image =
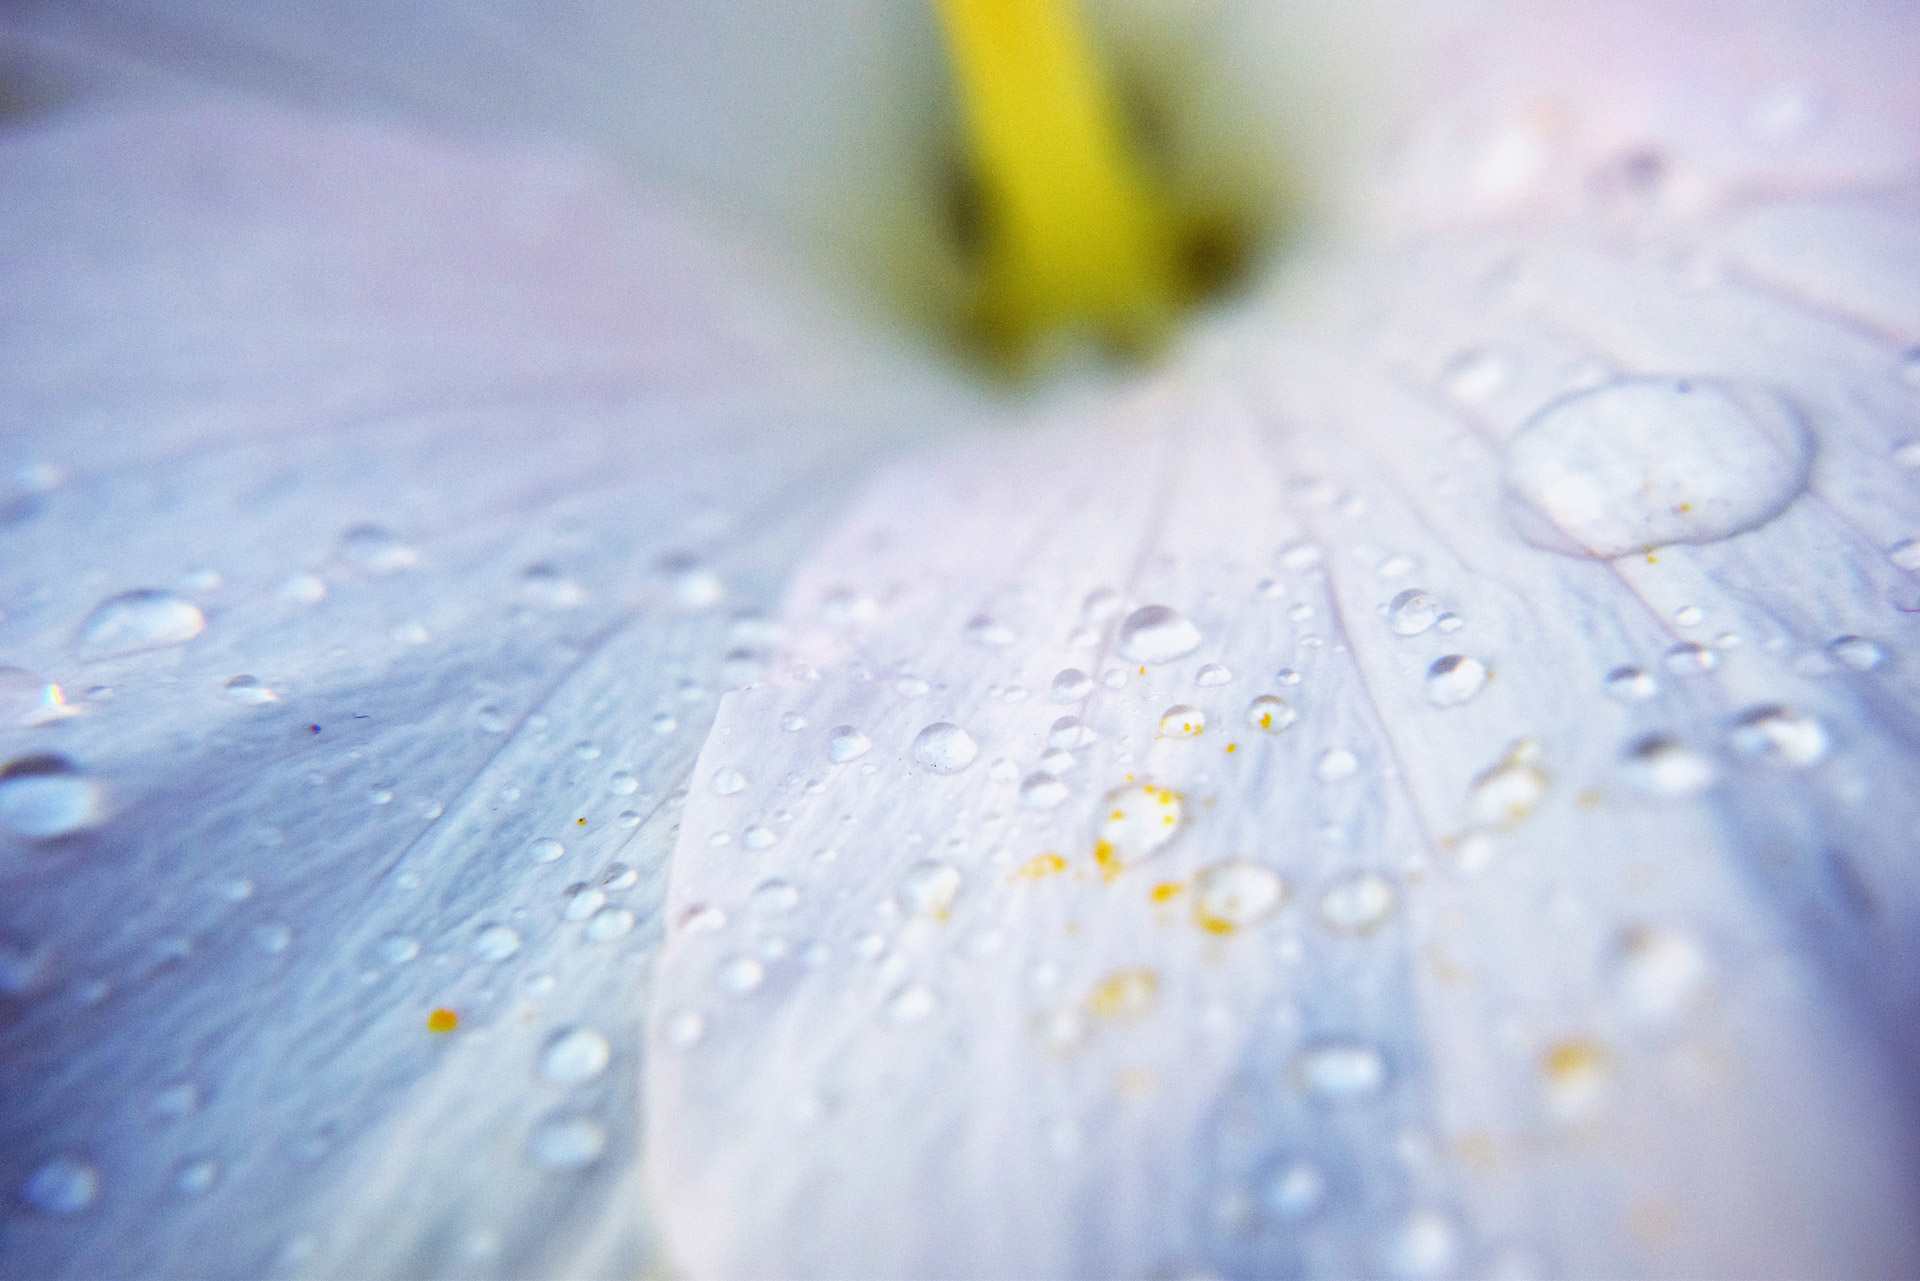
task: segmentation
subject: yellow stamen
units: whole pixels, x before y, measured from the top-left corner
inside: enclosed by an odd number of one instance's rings
[[[1171,218],[1126,143],[1109,91],[1071,10],[1074,0],[938,0],[958,83],[985,236],[980,318],[988,337],[1007,350],[1017,349],[1045,330],[1068,329],[1127,348],[1149,343],[1166,325],[1187,287],[1177,266],[1178,244]]]

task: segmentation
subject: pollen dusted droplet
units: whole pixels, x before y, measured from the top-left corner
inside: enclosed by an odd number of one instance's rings
[[[1245,860],[1229,859],[1204,867],[1194,878],[1194,921],[1202,929],[1212,934],[1228,935],[1271,916],[1284,905],[1288,897],[1288,884],[1270,868]]]
[[[1297,717],[1293,709],[1280,697],[1270,694],[1257,697],[1249,704],[1246,719],[1248,725],[1267,733],[1277,734],[1292,725]]]
[[[1184,797],[1170,788],[1142,783],[1119,789],[1104,798],[1094,855],[1104,877],[1110,880],[1128,868],[1157,855],[1169,845],[1179,831],[1185,815]]]
[[[1502,760],[1480,774],[1471,785],[1468,805],[1469,817],[1476,826],[1500,829],[1511,829],[1527,819],[1543,798],[1550,782],[1550,776],[1540,763],[1540,749],[1537,741],[1522,739],[1511,745]]]
[[[1163,738],[1182,739],[1198,737],[1206,728],[1206,715],[1196,708],[1186,705],[1177,705],[1164,712],[1159,725],[1159,736]]]

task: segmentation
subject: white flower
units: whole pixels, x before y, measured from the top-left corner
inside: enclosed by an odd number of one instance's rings
[[[1199,321],[1158,371],[1128,383],[1079,382],[1010,411],[850,304],[860,240],[897,285],[926,264],[931,202],[887,197],[922,170],[935,62],[924,14],[789,13],[204,4],[26,8],[0,22],[12,114],[0,123],[0,405],[11,494],[0,508],[0,825],[0,1173],[18,1193],[0,1242],[8,1275],[602,1275],[1901,1274],[1912,1271],[1916,760],[1920,403],[1920,21],[1897,5],[1697,11],[1650,4],[1307,14],[1233,5],[1179,22],[1278,145],[1248,154],[1306,175],[1315,230],[1235,307]]]

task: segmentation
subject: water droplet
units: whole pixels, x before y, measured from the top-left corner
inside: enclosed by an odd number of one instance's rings
[[[1123,668],[1115,667],[1104,671],[1099,679],[1102,687],[1111,691],[1117,691],[1123,688],[1127,682],[1127,671]]]
[[[756,824],[748,827],[742,834],[742,845],[748,849],[759,850],[768,848],[778,842],[778,834],[770,828]]]
[[[1233,675],[1231,670],[1220,664],[1207,664],[1200,669],[1196,676],[1196,683],[1203,687],[1215,687],[1231,682]]]
[[[939,1011],[939,997],[929,988],[919,985],[910,985],[899,990],[888,1001],[885,1008],[885,1018],[894,1025],[907,1025],[923,1022]]]
[[[1707,990],[1712,970],[1706,951],[1689,935],[1658,926],[1635,926],[1623,932],[1615,948],[1612,970],[1613,987],[1629,1010],[1648,1020],[1665,1020],[1677,1017],[1693,1007]]]
[[[1500,389],[1508,380],[1507,362],[1499,353],[1477,348],[1456,354],[1441,372],[1441,383],[1450,396],[1465,402],[1482,402]]]
[[[1425,689],[1428,700],[1436,707],[1449,708],[1461,705],[1473,699],[1485,687],[1490,674],[1482,662],[1470,657],[1456,654],[1440,657],[1429,666],[1425,680]]]
[[[1391,1276],[1410,1279],[1431,1278],[1452,1274],[1459,1253],[1460,1235],[1450,1216],[1438,1211],[1423,1209],[1408,1213],[1383,1241],[1382,1257]]]
[[[98,782],[79,771],[67,758],[45,753],[16,759],[0,768],[0,827],[29,840],[50,841],[66,837],[100,824],[106,815],[105,791]]]
[[[1183,739],[1197,737],[1205,731],[1206,718],[1203,712],[1188,705],[1175,705],[1164,712],[1159,725],[1159,736],[1165,738]]]
[[[276,590],[276,595],[282,600],[292,604],[311,605],[320,602],[328,594],[325,582],[315,574],[303,572],[292,575],[282,582]]]
[[[1275,674],[1275,682],[1284,687],[1291,687],[1301,685],[1303,678],[1300,673],[1291,668],[1281,668]]]
[[[1308,569],[1320,564],[1324,558],[1323,550],[1317,545],[1302,542],[1292,544],[1282,549],[1279,555],[1280,562],[1286,568],[1297,571]]]
[[[685,1050],[697,1045],[704,1036],[706,1020],[697,1012],[682,1010],[668,1015],[664,1022],[663,1033],[668,1044],[675,1049]]]
[[[911,754],[924,767],[935,774],[952,774],[966,769],[976,758],[979,750],[976,742],[963,728],[948,722],[937,722],[923,728],[913,741]]]
[[[1296,721],[1296,713],[1284,700],[1274,695],[1262,695],[1251,700],[1245,717],[1249,726],[1270,733],[1280,733]]]
[[[611,1045],[606,1036],[592,1028],[583,1027],[561,1031],[549,1040],[541,1057],[541,1073],[548,1081],[567,1087],[580,1085],[600,1075],[611,1062]]]
[[[790,883],[782,879],[774,878],[762,882],[753,892],[750,902],[754,909],[764,915],[776,915],[790,911],[797,906],[800,899],[800,891]]]
[[[1846,635],[1837,638],[1828,644],[1827,653],[1835,662],[1853,671],[1862,672],[1874,669],[1883,661],[1883,652],[1877,644],[1862,637],[1851,635]]]
[[[550,838],[538,838],[531,842],[528,848],[533,862],[540,864],[549,863],[559,860],[565,853],[565,845],[556,839]]]
[[[78,1212],[93,1203],[99,1192],[99,1176],[94,1167],[72,1156],[62,1155],[46,1161],[30,1174],[21,1187],[20,1196],[27,1205],[42,1213],[61,1215]]]
[[[1906,539],[1893,544],[1888,550],[1888,559],[1899,568],[1910,571],[1920,570],[1920,540]]]
[[[534,1132],[529,1152],[536,1163],[548,1169],[572,1170],[592,1165],[603,1153],[608,1143],[605,1128],[591,1118],[576,1117],[547,1122]]]
[[[1096,734],[1077,717],[1068,716],[1057,719],[1050,728],[1048,742],[1052,748],[1071,751],[1085,746],[1095,741]]]
[[[1194,880],[1194,920],[1201,928],[1216,934],[1228,934],[1264,919],[1279,910],[1287,900],[1289,892],[1286,882],[1269,867],[1243,860],[1231,859],[1212,864],[1200,870]]]
[[[625,908],[607,907],[597,912],[588,922],[584,932],[588,940],[595,942],[607,942],[615,940],[631,932],[638,920],[633,912]]]
[[[223,687],[227,696],[237,703],[253,706],[268,704],[278,701],[276,693],[253,675],[236,675],[225,682]]]
[[[1303,1161],[1295,1161],[1286,1166],[1274,1179],[1267,1189],[1266,1204],[1283,1219],[1300,1220],[1314,1213],[1324,1201],[1327,1189],[1325,1176],[1315,1166]]]
[[[1142,783],[1115,790],[1105,798],[1094,854],[1103,874],[1109,878],[1160,853],[1177,836],[1184,819],[1184,797],[1173,789]]]
[[[989,648],[1003,648],[1012,645],[1018,638],[1010,627],[988,616],[977,616],[967,623],[963,633],[964,638],[969,644]]]
[[[747,786],[747,779],[740,770],[730,767],[723,767],[712,775],[710,786],[714,794],[723,796],[736,794]]]
[[[1695,379],[1645,378],[1622,380],[1555,400],[1526,422],[1508,441],[1503,477],[1517,525],[1527,541],[1550,551],[1612,558],[1675,543],[1709,543],[1755,528],[1782,512],[1805,487],[1813,452],[1812,442],[1793,407],[1769,391]]]
[[[962,875],[952,864],[935,860],[925,860],[908,869],[900,884],[898,898],[903,909],[912,915],[939,920],[946,919],[962,887]]]
[[[1197,628],[1180,613],[1165,605],[1146,605],[1132,612],[1121,626],[1119,640],[1120,654],[1137,663],[1165,663],[1184,657],[1199,647],[1203,639]]]
[[[1642,669],[1632,666],[1620,666],[1609,671],[1603,679],[1603,687],[1610,696],[1627,703],[1641,702],[1653,697],[1658,688],[1653,678]]]
[[[205,1158],[190,1160],[182,1164],[176,1172],[173,1181],[176,1191],[182,1196],[200,1196],[217,1184],[220,1176],[220,1167],[217,1162]]]
[[[1388,604],[1387,617],[1390,629],[1396,634],[1402,636],[1420,635],[1433,627],[1441,612],[1439,603],[1433,596],[1418,588],[1410,588],[1395,595]]]
[[[278,923],[268,923],[256,926],[252,932],[253,942],[260,951],[268,955],[277,955],[286,951],[292,940],[292,932],[286,925]]]
[[[527,604],[540,609],[557,611],[575,608],[586,603],[589,595],[580,584],[551,565],[542,563],[528,566],[522,571],[519,581],[519,596]]]
[[[1326,1040],[1304,1047],[1293,1059],[1292,1076],[1297,1088],[1320,1099],[1337,1102],[1362,1099],[1376,1095],[1385,1088],[1388,1078],[1387,1062],[1376,1048],[1359,1042],[1343,1040]]]
[[[1321,753],[1316,762],[1315,771],[1317,778],[1324,782],[1337,782],[1351,778],[1357,773],[1359,763],[1355,753],[1343,748],[1332,748]]]
[[[1824,758],[1829,746],[1829,737],[1824,725],[1817,719],[1778,704],[1750,709],[1735,720],[1729,737],[1736,752],[1749,759],[1774,766],[1797,768],[1813,765]]]
[[[788,732],[796,732],[805,728],[808,723],[804,717],[794,712],[785,712],[780,719],[781,729]]]
[[[1551,778],[1541,765],[1538,743],[1523,739],[1512,744],[1503,758],[1476,778],[1470,788],[1468,804],[1469,817],[1478,826],[1505,829],[1515,827],[1529,817],[1544,796]]]
[[[834,728],[828,733],[827,754],[832,761],[842,763],[856,759],[866,754],[872,748],[871,740],[853,725],[842,725]]]
[[[1627,748],[1623,755],[1623,776],[1631,787],[1645,795],[1661,799],[1682,799],[1696,795],[1715,781],[1716,771],[1710,761],[1676,739],[1661,735],[1653,735],[1638,740]]]
[[[1704,618],[1704,612],[1699,606],[1687,605],[1676,609],[1673,616],[1676,624],[1683,627],[1690,627],[1698,625]]]
[[[722,988],[735,995],[747,995],[758,989],[765,980],[765,969],[761,962],[751,957],[735,956],[721,963],[716,971],[716,978]]]
[[[1323,890],[1318,903],[1318,912],[1323,924],[1337,933],[1364,936],[1378,929],[1391,915],[1396,905],[1396,895],[1391,883],[1374,872],[1359,872],[1340,877]]]
[[[494,923],[482,927],[476,935],[473,945],[474,952],[485,959],[497,962],[507,959],[516,953],[521,945],[518,933],[510,927],[503,924]]]
[[[1053,700],[1059,702],[1070,702],[1084,699],[1094,691],[1094,681],[1085,671],[1070,668],[1058,672],[1051,683],[1050,695]]]
[[[675,605],[682,610],[692,613],[713,609],[726,598],[725,583],[715,571],[699,563],[695,557],[682,553],[676,553],[663,557],[658,563],[659,571],[666,581]]]
[[[99,661],[185,643],[202,633],[206,620],[198,606],[166,590],[149,589],[121,593],[102,602],[84,620],[73,644],[77,654],[83,661]]]
[[[1021,783],[1019,794],[1021,803],[1028,808],[1044,810],[1054,808],[1066,799],[1070,790],[1066,783],[1050,772],[1036,772],[1027,776]]]
[[[584,882],[576,882],[565,889],[566,902],[562,912],[563,919],[572,922],[585,920],[599,910],[607,902],[607,896],[602,889],[590,886]]]
[[[417,550],[403,542],[395,533],[379,525],[363,524],[349,529],[342,536],[338,545],[339,558],[361,572],[376,575],[393,574],[416,566],[420,559]]]
[[[1665,656],[1664,663],[1668,671],[1678,675],[1692,675],[1710,671],[1718,665],[1719,657],[1715,651],[1703,645],[1692,642],[1683,642],[1672,647]]]
[[[422,946],[416,938],[402,935],[389,935],[382,939],[378,948],[378,953],[381,960],[388,965],[398,965],[408,963],[419,955]]]

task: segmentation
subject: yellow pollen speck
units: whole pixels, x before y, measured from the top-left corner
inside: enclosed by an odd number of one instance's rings
[[[583,817],[576,818],[576,824],[583,827],[587,825],[587,820]]]
[[[1150,894],[1151,901],[1158,903],[1164,903],[1179,895],[1184,890],[1184,886],[1176,882],[1169,881],[1156,884]]]
[[[1028,879],[1039,879],[1065,872],[1067,865],[1066,860],[1058,854],[1049,852],[1031,858],[1017,870],[1016,876]]]
[[[1157,1003],[1159,980],[1156,972],[1145,967],[1114,972],[1094,988],[1087,1000],[1088,1010],[1098,1017],[1116,1020],[1132,1020],[1146,1016]]]
[[[1237,749],[1237,744],[1230,743],[1226,745],[1225,751],[1229,754],[1234,753]]]
[[[1105,880],[1112,881],[1124,870],[1111,843],[1103,840],[1097,842],[1094,848],[1095,859]],[[1116,813],[1116,818],[1121,816]]]
[[[1590,1041],[1577,1039],[1561,1042],[1551,1047],[1542,1058],[1542,1069],[1550,1080],[1560,1083],[1571,1083],[1599,1076],[1607,1070],[1609,1060],[1605,1050]]]
[[[1146,667],[1143,665],[1139,667],[1139,674],[1145,677],[1146,673]]]
[[[427,1029],[433,1033],[449,1033],[457,1028],[459,1020],[456,1012],[447,1008],[436,1008],[429,1013],[426,1022]]]

